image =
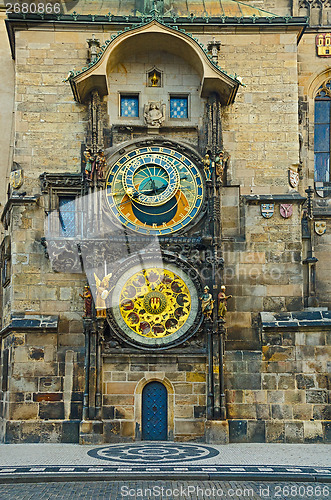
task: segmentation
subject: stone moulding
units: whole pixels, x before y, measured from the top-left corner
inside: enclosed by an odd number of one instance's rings
[[[270,312],[262,312],[260,313],[262,328],[265,329],[289,328],[316,327],[331,327],[331,311],[299,311],[297,312],[276,313]]]
[[[277,194],[253,195],[245,195],[240,197],[248,204],[263,203],[291,202],[294,203],[303,204],[306,200],[306,198],[302,196],[297,192],[293,192],[295,193]]]
[[[58,323],[59,317],[52,315],[37,315],[39,314],[28,315],[23,313],[21,314],[17,313],[13,315],[12,314],[10,322],[0,331],[0,337],[4,337],[13,331],[20,330],[46,330],[57,331],[58,327]]]
[[[1,217],[1,221],[4,226],[5,229],[7,230],[9,226],[9,221],[8,214],[9,216],[11,210],[14,205],[25,205],[37,203],[40,198],[40,195],[26,196],[22,194],[22,195],[11,196],[7,201],[3,210]]]

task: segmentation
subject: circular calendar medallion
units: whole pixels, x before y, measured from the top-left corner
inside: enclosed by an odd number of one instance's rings
[[[185,337],[195,323],[198,313],[198,295],[195,284],[187,273],[173,264],[168,264],[163,267],[149,265],[145,269],[139,264],[124,271],[117,281],[113,289],[111,301],[112,305],[111,310],[112,315],[117,325],[127,339],[136,344],[147,347],[166,346],[178,341],[181,337]]]

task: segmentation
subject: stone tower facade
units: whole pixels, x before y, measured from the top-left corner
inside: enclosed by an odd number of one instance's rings
[[[0,373],[0,438],[5,442],[63,442],[102,443],[138,440],[164,440],[214,442],[330,442],[329,373],[331,335],[330,180],[331,61],[330,42],[331,5],[327,2],[292,0],[248,0],[244,3],[228,0],[196,2],[103,1],[98,4],[80,0],[54,3],[52,12],[8,12],[1,6],[0,52],[8,70],[1,75],[1,142],[3,154],[0,200],[2,207]]]

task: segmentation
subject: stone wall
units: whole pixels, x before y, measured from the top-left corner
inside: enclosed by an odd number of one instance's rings
[[[224,148],[231,156],[228,177],[229,184],[240,184],[240,194],[287,193],[289,189],[287,174],[289,165],[298,162],[297,87],[297,52],[296,33],[260,32],[245,34],[242,30],[235,34],[231,29],[222,34],[221,66],[228,71],[242,76],[245,86],[240,89],[235,104],[224,110],[223,122],[224,134]],[[80,68],[86,64],[86,40],[88,32],[49,32],[29,30],[17,32],[17,109],[16,158],[27,171],[24,189],[38,190],[39,174],[45,170],[49,172],[80,171],[80,148],[85,139],[86,119],[86,106],[74,103],[70,88],[62,80],[72,67]],[[278,205],[273,219],[265,220],[261,215],[259,205],[245,206],[244,212],[238,212],[239,200],[238,195],[228,205],[224,214],[224,228],[231,226],[235,243],[227,245],[225,252],[227,273],[225,279],[235,297],[229,305],[230,312],[237,311],[229,316],[230,340],[256,342],[256,334],[252,328],[255,313],[261,310],[292,310],[301,306],[302,286],[298,283],[301,271],[298,261],[300,254],[300,212],[298,206],[290,220],[280,218]],[[40,300],[40,291],[32,282],[30,291],[22,290],[20,280],[25,280],[18,267],[13,284],[13,307],[20,311],[27,304],[30,309],[46,314],[54,307],[65,315],[71,299],[70,313],[81,310],[82,303],[78,297],[78,291],[82,283],[70,275],[54,275],[36,243],[42,234],[43,211],[35,209],[33,213],[33,225],[38,224],[37,232],[28,227],[24,229],[28,245],[33,245],[34,261],[29,277],[48,286]],[[116,87],[109,97],[109,124],[118,121],[118,91],[134,88],[149,99],[156,90],[160,100],[167,100],[169,90],[177,88],[173,86],[177,66],[177,78],[190,78],[185,89],[193,92],[191,125],[201,128],[202,107],[195,102],[193,83],[198,84],[194,71],[189,75],[189,66],[172,58],[159,64],[170,71],[171,86],[165,74],[165,88],[146,90],[146,71],[154,58],[144,63],[132,56],[123,66],[114,68],[110,76],[111,89]],[[206,45],[211,39],[210,35],[200,33],[199,38]],[[22,224],[17,229],[18,245],[22,246]],[[111,33],[96,33],[102,44]],[[185,132],[180,130],[176,135],[185,141]],[[197,136],[187,135],[187,140],[197,142]],[[116,142],[130,138],[115,136]],[[271,275],[276,265],[277,276]],[[23,269],[31,268],[32,260]],[[168,136],[174,138],[173,130]],[[27,302],[23,297],[28,293]]]
[[[13,152],[13,119],[14,97],[14,62],[11,58],[10,48],[8,38],[4,21],[5,17],[5,12],[4,1],[0,0],[0,58],[2,66],[6,68],[0,75],[0,107],[1,111],[0,118],[0,149],[2,153],[2,159],[0,169],[1,180],[0,187],[0,209],[2,211],[6,201],[6,195]]]
[[[228,203],[227,188],[224,188],[224,198],[222,197],[223,210],[225,218],[224,232],[227,236],[229,226],[231,231],[240,216],[244,226],[237,225],[237,237],[225,236],[223,246],[223,255],[225,260],[224,273],[224,281],[227,286],[227,292],[234,297],[228,301],[227,329],[228,333],[227,349],[248,349],[261,345],[258,337],[256,321],[260,311],[297,311],[303,308],[303,280],[301,221],[301,208],[300,203],[295,202],[293,215],[285,220],[280,214],[280,201],[271,199],[275,205],[274,214],[270,219],[263,218],[261,214],[261,200],[248,197],[242,207],[239,216],[230,208],[231,199]]]
[[[230,442],[264,442],[277,443],[330,442],[331,436],[330,374],[328,365],[331,352],[331,339],[328,330],[307,329],[299,331],[264,331],[262,335],[262,351],[235,351],[226,353],[225,372],[226,393]]]
[[[325,81],[331,78],[330,59],[318,57],[316,53],[315,38],[317,33],[309,32],[304,37],[299,45],[298,54],[298,61],[300,66],[299,79],[299,87],[300,109],[302,117],[300,130],[303,139],[303,143],[301,155],[303,163],[302,178],[304,184],[313,186],[314,182],[314,99],[318,89]],[[320,236],[314,233],[314,238],[315,256],[319,259],[316,267],[317,295],[320,305],[326,307],[331,307],[331,296],[330,292],[331,288],[330,247],[330,230],[329,232],[331,210],[330,199],[322,199],[315,193],[314,210],[315,220],[318,221],[322,220],[327,221],[327,230],[325,234]]]
[[[302,105],[303,162],[299,191],[303,196],[305,187],[313,181],[313,92],[330,72],[328,60],[315,57],[315,33],[307,33],[297,48],[297,31],[291,27],[250,28],[248,33],[242,26],[201,30],[192,23],[192,31],[206,47],[214,36],[221,39],[220,66],[230,73],[236,73],[244,80],[234,104],[222,110],[224,149],[230,156],[227,178],[229,186],[222,190],[222,216],[225,269],[223,278],[231,295],[227,319],[226,392],[231,442],[314,442],[330,440],[329,385],[327,360],[330,353],[330,334],[325,329],[265,330],[261,338],[258,323],[260,311],[297,311],[303,308],[303,284],[301,224],[301,198],[294,200],[294,214],[287,220],[280,216],[278,195],[287,196],[293,192],[288,183],[288,168],[299,163],[298,100]],[[3,291],[3,326],[9,329],[3,333],[1,364],[8,354],[8,377],[2,369],[6,384],[0,387],[0,433],[8,442],[41,441],[78,441],[78,424],[82,417],[83,365],[83,302],[80,297],[85,280],[83,274],[54,273],[41,243],[44,234],[45,211],[44,198],[32,203],[12,206],[8,230],[11,240],[11,282]],[[25,180],[20,192],[30,196],[40,193],[39,175],[44,172],[81,172],[81,145],[86,141],[87,105],[75,103],[69,84],[62,82],[70,70],[86,66],[88,39],[94,31],[102,43],[118,30],[116,26],[65,30],[55,24],[54,31],[42,28],[16,31],[15,143],[14,159],[24,168]],[[204,441],[206,429],[206,356],[189,357],[182,355],[107,355],[103,365],[103,441],[108,442],[141,438],[141,400],[143,388],[148,381],[159,380],[166,385],[169,397],[169,439]],[[198,99],[199,78],[191,67],[178,58],[152,53],[146,63],[132,56],[110,73],[111,94],[107,100],[109,115],[105,116],[103,126],[121,125],[118,115],[118,91],[140,91],[146,100],[156,96],[167,104],[168,93],[182,89],[193,93],[190,129],[166,130],[165,136],[198,146],[198,133],[202,132],[203,99]],[[331,272],[329,268],[329,235],[316,238],[317,279],[323,305],[330,306]],[[156,59],[168,71],[170,84],[154,93],[146,87],[146,71]],[[5,134],[4,157],[8,155],[12,76],[10,68],[1,78],[0,86],[5,86]],[[250,4],[282,14],[289,12],[289,1],[247,0]],[[47,325],[30,323],[37,315],[59,316],[57,327],[50,330]],[[143,133],[117,129],[112,136],[116,145]],[[262,201],[276,204],[272,219],[264,219],[259,211]],[[88,12],[98,7],[88,2],[78,2]],[[12,317],[18,314],[25,323],[18,328]],[[0,53],[7,47],[1,34]]]
[[[243,32],[229,33],[218,33],[222,40],[220,55],[220,66],[229,72],[240,76],[245,86],[240,88],[234,104],[224,109],[223,122],[224,147],[231,156],[230,171],[228,177],[231,184],[241,186],[241,194],[256,194],[281,193],[289,191],[287,170],[294,163],[298,163],[299,146],[298,135],[298,97],[297,74],[297,32],[281,33],[275,30],[257,31],[247,34]],[[206,44],[207,40],[205,36],[201,40]]]
[[[21,315],[16,317],[8,328],[12,331],[2,340],[1,351],[8,353],[8,370],[6,380],[2,376],[2,384],[0,394],[1,407],[0,412],[0,419],[8,420],[5,424],[0,438],[8,442],[78,442],[78,424],[81,419],[83,395],[82,391],[84,378],[83,367],[84,353],[73,344],[69,339],[73,335],[66,331],[63,322],[58,325],[58,317],[48,316]],[[67,342],[62,341],[67,335]],[[2,375],[6,374],[2,367]],[[15,326],[20,328],[15,331]]]

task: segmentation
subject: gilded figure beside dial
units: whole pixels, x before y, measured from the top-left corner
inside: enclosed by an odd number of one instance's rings
[[[110,209],[119,222],[136,232],[143,234],[160,235],[173,233],[187,226],[198,214],[202,205],[204,193],[204,186],[201,173],[189,159],[180,153],[167,147],[155,146],[136,149],[122,156],[113,166],[108,176],[106,194]]]

